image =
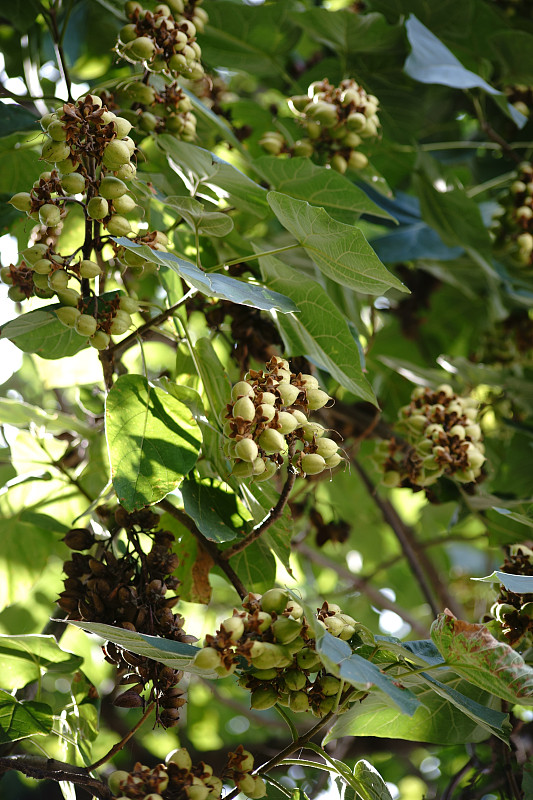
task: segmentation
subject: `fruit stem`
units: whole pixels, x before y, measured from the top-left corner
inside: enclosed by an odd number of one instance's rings
[[[155,702],[153,700],[146,708],[142,716],[129,732],[117,743],[101,758],[86,768],[88,771],[92,771],[101,766],[108,761],[118,752],[122,749],[129,740],[137,731],[147,719],[150,715],[155,706]]]

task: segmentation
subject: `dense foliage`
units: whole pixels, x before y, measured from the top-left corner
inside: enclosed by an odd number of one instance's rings
[[[0,501],[0,793],[5,797],[199,800],[319,797],[373,800],[533,798],[533,482],[531,477],[533,305],[533,19],[529,3],[509,0],[364,0],[169,0],[165,3],[112,0],[1,0],[0,142],[2,342]]]

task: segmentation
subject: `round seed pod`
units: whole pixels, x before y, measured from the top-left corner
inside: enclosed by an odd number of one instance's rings
[[[318,423],[314,422],[307,422],[302,426],[303,432],[304,440],[308,442],[312,441],[313,437],[320,438],[325,432],[324,427]]]
[[[209,788],[203,785],[194,784],[189,786],[184,787],[188,798],[188,800],[207,800],[209,792]]]
[[[8,203],[18,210],[26,213],[30,211],[32,203],[31,197],[30,193],[26,192],[19,192],[12,196]]]
[[[110,342],[110,335],[103,331],[99,330],[91,337],[90,336],[89,345],[98,350],[102,350],[106,349]]]
[[[104,219],[109,213],[109,208],[107,200],[101,197],[92,197],[87,206],[87,212],[89,216],[93,219],[100,220]]]
[[[279,395],[284,406],[292,406],[295,401],[300,393],[300,389],[292,384],[283,383],[278,386],[277,391]]]
[[[12,285],[8,290],[8,297],[14,302],[21,302],[26,299],[26,295],[19,286]]]
[[[254,474],[254,482],[262,482],[270,479],[274,476],[278,469],[278,465],[273,461],[267,460],[265,463],[265,471],[260,474]]]
[[[176,764],[180,770],[190,771],[192,766],[192,760],[186,748],[180,748],[173,751],[167,755],[166,760],[166,764],[171,762]]]
[[[71,159],[67,157],[67,158],[63,160],[57,161],[55,165],[57,169],[62,175],[66,175],[75,172],[77,168],[77,164],[74,163]]]
[[[130,154],[130,158],[134,153],[136,148],[135,141],[128,136],[124,137],[120,140],[120,141],[125,144],[128,148]]]
[[[293,432],[299,425],[297,420],[292,413],[284,411],[280,411],[278,414],[277,430],[284,436],[285,436]]]
[[[245,774],[237,780],[237,785],[240,791],[241,792],[247,795],[254,790],[255,786],[255,782],[253,776],[249,774]],[[252,704],[252,707],[258,707]],[[276,695],[276,702],[277,700],[277,693]],[[267,709],[270,706],[266,706]]]
[[[139,61],[148,60],[154,55],[155,49],[155,43],[150,37],[139,37],[128,42],[125,48],[125,52],[130,59]]]
[[[311,389],[307,391],[307,400],[308,406],[310,410],[317,410],[325,406],[327,402],[331,399],[327,393],[319,389]]]
[[[39,219],[41,224],[49,228],[55,227],[61,222],[60,209],[56,205],[50,204],[44,204],[39,210]]]
[[[253,387],[246,381],[239,381],[233,386],[231,394],[232,400],[235,401],[242,397],[253,397],[254,395]]]
[[[129,778],[129,773],[123,770],[117,770],[111,774],[108,779],[108,785],[111,791],[114,795],[118,795],[122,790],[125,786]]]
[[[53,120],[49,125],[46,132],[50,136],[52,140],[59,142],[64,142],[66,138],[66,130],[62,122],[58,120]]]
[[[257,411],[261,418],[265,419],[269,423],[275,415],[276,411],[275,406],[262,403],[257,407]]]
[[[234,616],[225,620],[221,624],[221,628],[228,634],[229,634],[232,641],[236,642],[244,635],[244,622],[242,618],[238,616]]]
[[[40,120],[40,124],[43,130],[46,131],[49,125],[54,121],[58,119],[58,118],[56,113],[46,113]],[[525,183],[524,185],[524,191],[525,189]]]
[[[234,403],[232,414],[234,418],[241,417],[248,421],[252,421],[255,416],[255,405],[249,397],[242,397]]]
[[[41,159],[50,163],[57,162],[61,162],[67,159],[70,154],[70,148],[65,142],[57,142],[52,139],[48,139],[43,146],[41,154]]]
[[[253,791],[248,793],[248,797],[252,800],[259,800],[267,794],[266,785],[264,781],[261,777],[257,776],[253,776],[255,784]]]
[[[34,272],[41,275],[48,275],[52,267],[52,262],[48,259],[43,258],[38,260],[31,265]]]
[[[264,710],[269,708],[276,704],[278,697],[276,690],[270,687],[259,687],[253,691],[251,695],[251,708],[259,710]]]
[[[245,438],[235,444],[235,455],[244,462],[253,462],[257,459],[258,453],[258,448],[256,443],[251,438]]]
[[[49,292],[48,279],[48,274],[44,275],[34,272],[33,275],[33,282],[35,287],[44,292]]]
[[[63,191],[69,194],[78,194],[84,192],[85,188],[85,178],[80,172],[74,172],[73,173],[65,175],[61,177],[61,184]]]
[[[343,460],[341,456],[337,453],[334,454],[325,459],[326,465],[327,468],[332,469],[340,464]]]
[[[48,250],[48,246],[42,243],[38,243],[27,249],[22,252],[23,255],[26,261],[31,265],[35,264],[39,260],[43,259]]]
[[[293,416],[294,416],[298,423],[298,427],[300,427],[305,424],[306,424],[308,420],[306,415],[304,413],[297,409],[293,409],[292,412]]]
[[[245,479],[253,475],[253,465],[249,462],[241,461],[234,464],[232,471],[232,475],[238,479]]]
[[[80,261],[79,272],[80,277],[85,278],[93,278],[101,274],[102,272],[101,268],[97,263],[87,259]]]
[[[299,668],[304,670],[313,671],[317,669],[321,666],[321,661],[318,655],[313,651],[308,648],[304,648],[296,654],[296,661]]]
[[[348,163],[346,159],[341,155],[339,153],[335,153],[330,162],[331,168],[343,175],[347,171],[348,167]]]
[[[96,319],[90,315],[86,314],[80,314],[76,321],[75,326],[76,331],[81,335],[89,337],[94,335],[96,331],[97,325]]]
[[[289,692],[289,706],[291,710],[298,713],[307,711],[309,708],[309,702],[308,697],[306,693],[302,691]]]
[[[266,470],[266,464],[263,458],[259,457],[254,460],[253,465],[253,476],[255,477],[263,474]]]
[[[368,160],[367,156],[360,152],[353,150],[350,154],[348,161],[348,166],[352,169],[358,170],[363,169],[368,165]]]
[[[144,131],[149,132],[153,131],[157,127],[159,120],[155,115],[150,112],[143,112],[140,118],[139,123],[139,127]]]
[[[261,598],[260,601],[262,611],[266,612],[270,614],[274,612],[277,614],[282,614],[289,600],[289,596],[286,591],[278,588],[273,588],[264,593]]]
[[[117,177],[125,181],[129,181],[133,180],[136,176],[137,170],[135,165],[131,163],[125,163],[117,169],[116,167],[111,168],[115,171]]]
[[[13,279],[11,271],[9,267],[2,267],[0,270],[0,279],[5,283],[11,285],[13,284]]]
[[[262,392],[261,399],[262,404],[270,405],[274,405],[277,399],[275,394],[271,392]]]
[[[131,232],[131,226],[129,221],[125,217],[118,215],[114,214],[106,224],[107,229],[110,234],[117,236],[125,236]]]
[[[290,691],[299,691],[303,689],[307,683],[307,679],[305,674],[299,670],[295,669],[289,669],[283,674],[283,678],[286,688]]]
[[[200,669],[209,670],[213,670],[221,666],[221,659],[218,651],[210,647],[205,647],[195,654],[193,664]]]
[[[70,328],[74,327],[77,320],[82,313],[76,308],[70,307],[60,307],[55,312],[57,317],[62,324]]]
[[[272,629],[276,642],[283,644],[288,644],[294,640],[300,634],[302,627],[301,623],[297,621],[284,616],[279,616],[272,624]]]
[[[114,130],[118,139],[122,139],[128,135],[133,127],[131,122],[127,119],[118,115],[113,121]]]
[[[76,307],[79,301],[81,295],[74,289],[67,288],[63,290],[57,290],[57,296],[60,301],[63,305],[72,307]]]
[[[127,187],[125,183],[118,178],[111,176],[106,176],[100,181],[99,192],[100,196],[104,198],[113,200],[122,197],[127,191]]]
[[[48,277],[48,282],[49,288],[55,291],[60,291],[66,289],[68,284],[69,276],[65,271],[61,270],[57,270],[57,271],[50,273]]]
[[[270,428],[268,428],[261,433],[258,441],[260,446],[266,454],[273,454],[278,453],[286,449],[287,445],[283,435],[279,432]]]
[[[122,196],[113,200],[113,210],[117,213],[121,215],[129,213],[135,209],[137,205],[134,199],[129,195],[126,194]]]
[[[130,315],[138,311],[139,305],[137,300],[129,296],[121,296],[119,303],[119,308],[124,311]]]
[[[130,327],[132,323],[131,319],[128,314],[129,322],[121,317],[114,317],[109,328],[109,332],[113,335],[121,335],[127,331]]]
[[[325,469],[326,465],[325,459],[316,453],[314,454],[303,454],[301,460],[301,467],[304,472],[311,475],[320,474]]]
[[[327,460],[328,458],[337,453],[338,448],[337,443],[333,440],[326,437],[321,437],[317,442],[317,453]]]
[[[137,38],[136,25],[131,23],[122,27],[119,32],[119,38],[121,43],[126,44],[132,41]]]
[[[130,159],[130,150],[126,143],[120,140],[114,139],[105,148],[102,159],[105,166],[113,170],[117,169],[123,165],[128,163]]]

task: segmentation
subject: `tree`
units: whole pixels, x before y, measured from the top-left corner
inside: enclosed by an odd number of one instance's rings
[[[8,295],[0,338],[13,368],[0,387],[2,549],[0,553],[0,773],[3,797],[123,797],[162,800],[319,796],[324,790],[350,798],[527,798],[533,796],[533,755],[531,747],[533,592],[531,441],[533,178],[531,130],[533,25],[529,3],[497,0],[428,4],[418,0],[279,0],[171,0],[166,4],[96,0],[31,0],[0,4],[4,63],[0,125],[2,284]]]

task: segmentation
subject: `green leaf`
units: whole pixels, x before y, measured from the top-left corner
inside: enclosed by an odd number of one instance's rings
[[[39,128],[39,119],[32,113],[22,106],[15,104],[2,104],[0,118],[0,137],[4,137],[16,132]]]
[[[53,673],[69,673],[79,668],[83,662],[82,658],[61,649],[53,636],[49,635],[27,635],[13,636],[0,634],[0,671],[2,686],[8,689],[19,689],[31,682],[39,679],[44,672]]]
[[[237,138],[223,117],[215,113],[203,103],[194,93],[182,86],[181,89],[189,98],[193,107],[195,115],[199,120],[203,119],[209,126],[217,131],[224,139],[232,144],[236,148],[241,149],[242,145]]]
[[[53,713],[51,707],[43,703],[32,701],[20,701],[6,692],[0,690],[0,744],[6,744],[36,735],[47,735],[51,733],[53,725]]]
[[[180,486],[185,512],[194,520],[197,526],[207,539],[217,542],[231,541],[240,535],[244,535],[249,527],[247,523],[249,518],[244,508],[234,493],[220,481],[214,482],[210,479],[196,480],[192,473]]]
[[[292,517],[289,505],[286,505],[280,518],[275,521],[261,537],[261,538],[278,558],[288,572],[292,575],[290,565],[291,545],[294,529]],[[253,516],[255,524],[260,524],[265,517],[276,504],[279,498],[279,493],[275,485],[267,481],[247,486],[244,482],[240,486],[242,495]]]
[[[50,432],[76,431],[86,436],[91,432],[89,426],[72,416],[59,412],[49,413],[40,408],[21,401],[4,398],[0,398],[0,422],[9,424],[18,427],[27,427],[30,422],[43,427]]]
[[[267,210],[266,191],[251,179],[232,165],[210,152],[195,145],[179,141],[169,134],[159,134],[157,138],[157,144],[173,162],[172,167],[183,179],[186,186],[190,185],[192,175],[199,179],[202,187],[215,188],[215,197],[219,194],[218,190],[222,189],[225,196],[229,196],[230,201],[237,207],[248,211],[256,216],[264,217]]]
[[[419,701],[409,689],[399,688],[393,681],[392,677],[382,672],[377,665],[354,653],[348,644],[326,632],[317,642],[317,650],[328,671],[352,685],[362,690],[367,690],[371,686],[375,686],[387,694],[403,713],[412,716],[419,705]]]
[[[362,214],[369,214],[373,216],[390,220],[394,218],[369,198],[362,189],[356,186],[345,176],[331,169],[315,165],[307,158],[280,159],[274,156],[266,156],[255,160],[254,167],[269,183],[276,190],[297,199],[305,200],[312,205],[321,206],[334,218],[347,223],[353,223]]]
[[[145,245],[139,246],[125,238],[116,238],[115,241],[129,250],[143,256],[148,261],[168,267],[175,271],[189,284],[208,296],[229,300],[238,304],[246,305],[265,310],[274,310],[284,313],[289,313],[297,310],[295,305],[289,298],[258,285],[240,281],[222,274],[204,272],[193,264],[171,253],[153,250]]]
[[[182,601],[205,604],[209,603],[211,596],[211,587],[209,581],[209,572],[213,565],[212,560],[190,531],[186,528],[174,517],[167,513],[160,517],[160,526],[169,530],[175,535],[177,543],[174,550],[179,557],[179,564],[172,574],[180,581],[179,588],[179,594]]]
[[[294,15],[309,36],[314,40],[322,43],[334,50],[337,57],[347,60],[358,54],[386,52],[403,46],[403,33],[402,26],[391,26],[382,14],[376,13],[355,14],[348,9],[344,9],[334,12],[324,8],[314,8]]]
[[[506,508],[504,508],[493,506],[493,510],[499,514],[513,521],[518,522],[527,526],[528,527],[533,527],[533,518],[517,512],[513,512]]]
[[[45,359],[57,359],[74,355],[84,348],[88,346],[88,340],[77,333],[74,329],[65,327],[53,313],[54,309],[59,308],[59,303],[26,313],[3,325],[0,334],[0,339],[8,339],[22,351],[28,353],[33,353]]]
[[[276,576],[276,561],[267,543],[261,538],[252,543],[245,549],[231,558],[231,564],[246,587],[252,592],[263,593],[273,586]]]
[[[6,492],[2,497],[0,512],[3,522],[2,547],[0,551],[0,609],[27,597],[29,591],[42,574],[50,556],[57,548],[57,539],[53,532],[37,525],[33,520],[22,521],[19,514],[11,515],[9,505],[9,493]]]
[[[226,236],[234,229],[233,221],[231,217],[221,212],[213,211],[207,211],[204,204],[193,198],[187,197],[172,196],[165,199],[165,205],[179,212],[181,216],[185,219],[192,229],[198,231],[198,233],[218,237]]]
[[[526,594],[533,593],[533,576],[512,574],[499,571],[494,571],[491,575],[480,578],[473,578],[473,580],[492,583],[497,582],[501,583],[508,591],[518,594]]]
[[[436,687],[415,677],[403,678],[401,682],[408,686],[420,703],[412,717],[402,714],[386,694],[379,692],[372,692],[360,702],[356,702],[340,716],[325,739],[325,743],[346,736],[370,736],[428,742],[433,744],[462,745],[466,742],[480,742],[492,732],[505,741],[510,733],[506,715],[490,707],[496,701],[490,695],[457,676],[439,671],[440,685],[446,688],[435,692]]]
[[[288,315],[278,318],[278,323],[285,341],[288,355],[305,355],[326,370],[345,388],[358,397],[372,403],[376,403],[375,395],[362,370],[359,351],[355,340],[343,316],[320,284],[303,276],[274,257],[264,257],[259,260],[263,277],[269,285],[291,298],[295,303],[299,312],[298,316]]]
[[[201,443],[201,433],[199,427],[186,406],[162,391],[151,387],[143,376],[136,375],[124,375],[119,377],[107,396],[106,411],[106,432],[114,487],[120,503],[130,512],[157,502],[178,486],[196,462]]]
[[[213,67],[223,67],[233,70],[240,70],[257,75],[269,75],[282,73],[287,54],[301,37],[301,30],[291,21],[288,7],[284,3],[265,6],[248,7],[223,0],[216,2],[205,2],[204,7],[209,15],[209,24],[199,40],[202,48],[202,58]]]
[[[381,294],[392,287],[403,291],[407,291],[401,282],[390,273],[379,260],[359,228],[336,221],[322,209],[312,206],[308,203],[277,192],[269,192],[268,197],[269,204],[283,226],[293,234],[325,276],[340,284],[367,294]]]
[[[363,800],[392,800],[392,797],[385,782],[377,770],[367,761],[363,759],[357,762],[354,766],[353,773],[354,777],[358,784],[357,792]]]
[[[207,337],[200,337],[196,343],[194,349],[201,379],[211,406],[211,413],[214,418],[219,419],[219,415],[231,398],[231,384],[226,371],[219,359],[211,342]]]
[[[533,705],[533,669],[526,664],[520,655],[509,646],[495,639],[485,625],[465,622],[443,612],[431,627],[431,637],[451,669],[477,686],[513,704]]]

